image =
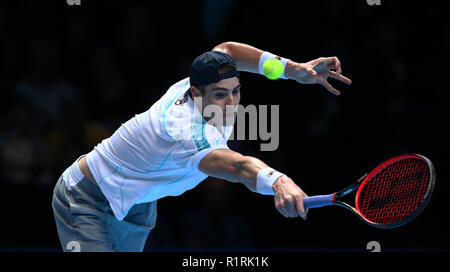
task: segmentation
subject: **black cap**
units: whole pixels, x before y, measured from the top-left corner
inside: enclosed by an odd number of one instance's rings
[[[199,56],[192,62],[189,73],[190,79],[190,84],[193,86],[199,86],[206,85],[217,82],[223,79],[235,77],[239,77],[239,73],[236,69],[230,72],[222,74],[219,74],[219,67],[224,64],[230,64],[236,67],[236,63],[231,56],[225,53],[217,51],[211,51],[203,53]]]

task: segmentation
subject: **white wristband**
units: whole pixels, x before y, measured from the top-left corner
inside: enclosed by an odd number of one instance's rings
[[[286,67],[287,62],[291,59],[288,59],[282,58],[269,52],[265,51],[261,56],[259,62],[259,67],[258,65],[260,75],[264,75],[263,68],[263,66],[266,60],[276,58],[280,60],[282,62],[284,69],[282,76],[279,78],[286,79],[284,72]]]
[[[268,167],[259,171],[257,178],[256,188],[258,193],[265,195],[275,195],[275,193],[272,187],[272,186],[278,178],[285,175],[285,174],[279,172],[269,167]]]

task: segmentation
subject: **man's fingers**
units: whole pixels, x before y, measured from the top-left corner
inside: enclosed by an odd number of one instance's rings
[[[280,213],[285,217],[287,217],[287,215],[286,211],[283,206],[279,205],[276,205],[276,207],[279,213]]]
[[[306,213],[307,213],[304,208],[303,203],[303,198],[299,197],[297,199],[296,206],[297,210],[297,214],[304,220],[306,220]]]
[[[287,202],[285,202],[277,205],[277,209],[283,216],[288,218],[296,216],[296,213],[291,210],[290,207]]]
[[[297,216],[297,212],[294,210],[296,209],[291,207],[293,206],[289,206],[284,209],[285,211],[285,217],[292,218]]]
[[[327,65],[327,67],[331,68],[336,70],[336,73],[340,75],[342,73],[341,64],[341,63],[337,57],[328,57],[330,58],[325,58]]]
[[[329,83],[325,80],[320,83],[330,92],[335,95],[339,96],[342,93],[336,89]]]
[[[295,202],[296,200],[294,196],[291,196],[286,202],[286,207],[291,218],[292,217],[296,217],[298,214],[297,210],[296,209],[296,204]]]
[[[297,214],[304,220],[307,220],[307,212],[303,212],[305,213],[301,213]]]
[[[353,83],[352,82],[351,79],[348,78],[342,75],[337,73],[338,72],[329,71],[330,75],[330,77],[338,80],[344,83],[349,85]]]
[[[296,198],[296,210],[298,214],[303,213],[305,212],[303,204],[303,198],[299,196],[297,197]]]
[[[336,72],[337,74],[341,75],[342,71],[341,66],[341,64],[338,60],[338,62],[335,66]]]
[[[297,214],[304,220],[308,219],[307,218],[307,214],[308,210],[305,210],[304,207],[303,202],[303,198],[307,196],[306,194],[302,196],[304,197],[297,197],[296,200],[296,204]]]
[[[279,212],[285,217],[289,217],[289,214],[285,209],[281,208],[280,207]]]
[[[303,208],[303,200],[299,197],[295,197],[291,196],[279,202],[277,206],[278,211],[285,217],[296,217],[300,215],[304,220],[305,218],[303,217],[307,214]]]

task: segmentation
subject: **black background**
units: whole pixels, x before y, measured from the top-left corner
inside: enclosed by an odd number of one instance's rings
[[[275,152],[259,152],[259,141],[232,141],[229,146],[238,152],[256,157],[289,176],[309,195],[329,193],[347,186],[384,159],[403,153],[420,153],[433,160],[437,173],[437,184],[430,204],[416,220],[398,229],[382,230],[371,228],[347,211],[336,207],[310,210],[307,221],[284,218],[276,211],[271,197],[251,193],[244,186],[210,178],[179,197],[167,197],[159,201],[157,226],[151,234],[145,250],[295,250],[318,251],[364,250],[368,241],[378,241],[384,251],[448,251],[450,240],[447,204],[449,165],[448,49],[450,42],[450,32],[442,2],[381,1],[381,6],[371,6],[362,0],[275,1],[269,4],[259,1],[93,1],[81,0],[81,6],[70,6],[64,1],[19,1],[0,2],[0,78],[1,100],[0,135],[1,167],[0,185],[1,229],[0,250],[61,250],[50,204],[53,186],[64,169],[135,114],[145,111],[174,83],[187,76],[190,62],[198,55],[225,41],[242,42],[299,62],[305,62],[321,56],[338,56],[342,63],[343,73],[354,81],[351,86],[332,81],[343,94],[337,98],[320,86],[299,84],[292,81],[269,81],[260,75],[241,73],[242,104],[280,105],[280,146]],[[24,86],[43,91],[48,97],[39,97],[19,92]],[[72,98],[58,100],[48,108],[40,107],[66,91],[73,94]]]

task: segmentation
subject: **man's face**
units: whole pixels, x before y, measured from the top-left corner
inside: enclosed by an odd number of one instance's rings
[[[224,79],[218,82],[207,85],[203,96],[201,96],[201,103],[203,116],[206,121],[210,121],[208,120],[215,116],[209,116],[207,108],[209,105],[216,106],[221,109],[223,116],[223,125],[229,125],[233,124],[236,116],[237,107],[240,101],[240,83],[238,77],[231,77],[233,78]],[[193,91],[193,95],[198,98],[200,92],[196,87],[196,91]]]

